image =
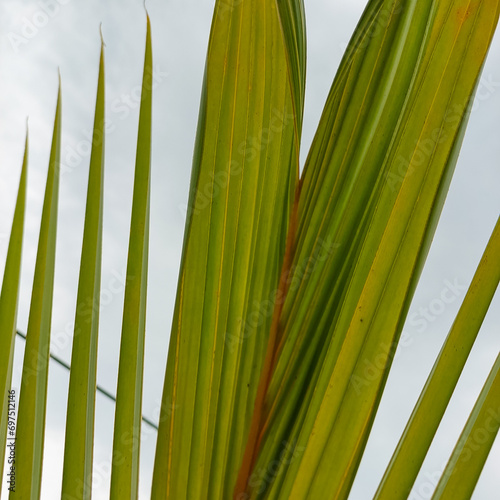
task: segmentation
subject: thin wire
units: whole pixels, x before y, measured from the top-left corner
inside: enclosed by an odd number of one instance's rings
[[[98,384],[96,386],[96,390],[103,395],[112,401],[116,404],[116,397],[111,393]],[[54,354],[50,353],[50,358],[58,364],[67,370],[70,371],[71,368],[69,364]],[[150,426],[156,430],[158,430],[158,426],[154,422],[148,418],[142,415],[142,421]],[[22,338],[26,341],[26,335],[18,330],[15,332]]]

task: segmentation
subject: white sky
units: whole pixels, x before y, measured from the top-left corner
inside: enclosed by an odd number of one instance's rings
[[[144,50],[145,20],[142,0],[85,0],[0,0],[0,274],[3,269],[21,166],[26,119],[29,115],[30,153],[28,199],[18,328],[26,330],[57,89],[57,67],[61,71],[63,90],[63,131],[62,162],[68,168],[61,181],[52,339],[52,351],[69,362],[79,268],[89,156],[86,150],[86,132],[92,128],[98,65],[100,21],[106,46],[107,118],[114,128],[106,139],[106,157],[101,325],[99,343],[98,382],[113,393],[116,387],[123,294],[121,280],[126,266],[138,113],[134,94],[141,82]],[[468,285],[500,211],[500,140],[500,36],[496,37],[487,63],[457,169],[432,248],[404,330],[409,344],[397,355],[374,429],[376,438],[370,440],[350,499],[359,500],[371,498],[465,293],[459,286]],[[151,233],[144,399],[143,414],[156,419],[160,400],[184,226],[183,210],[187,197],[204,62],[214,0],[147,1],[152,24],[154,63],[157,79],[154,97]],[[308,70],[302,155],[304,159],[344,48],[366,2],[359,0],[306,0],[308,43]],[[428,483],[432,483],[448,457],[500,347],[500,297],[497,293],[456,393],[414,489],[413,499],[430,499]],[[56,365],[50,364],[45,458],[42,499],[52,499],[60,496],[68,374]],[[97,395],[94,500],[109,497],[109,465],[112,444],[113,404]],[[500,490],[500,444],[498,438],[473,498],[487,500]],[[149,498],[156,434],[144,429],[141,453],[141,498]],[[459,285],[452,304],[439,304],[440,296],[448,281]],[[17,341],[14,386],[19,387],[23,342]],[[440,313],[424,317],[421,310],[430,306]],[[39,24],[29,31],[28,23]],[[27,37],[23,43],[15,35]]]

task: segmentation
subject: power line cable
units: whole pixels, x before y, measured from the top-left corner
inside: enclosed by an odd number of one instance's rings
[[[96,386],[96,390],[104,396],[111,400],[116,404],[116,397],[111,393],[107,390],[98,384]],[[51,359],[64,368],[70,372],[71,366],[59,357],[49,352]],[[142,421],[150,426],[156,430],[158,430],[158,426],[154,422],[148,418],[142,415]],[[17,330],[16,332],[18,336],[19,336],[26,341],[26,334],[23,333]]]

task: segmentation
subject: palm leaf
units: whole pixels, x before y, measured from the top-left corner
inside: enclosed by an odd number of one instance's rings
[[[281,343],[273,357],[278,360],[266,395],[265,412],[253,415],[260,423],[260,452],[245,489],[250,498],[318,498],[328,490],[330,498],[344,498],[348,494],[370,430],[404,320],[453,171],[468,116],[467,110],[498,19],[498,2],[448,2],[375,2],[370,2],[340,68],[306,164],[299,204],[299,222],[289,290],[280,319]],[[273,470],[271,479],[259,477],[259,471]],[[377,366],[376,373],[367,377],[367,366]],[[383,27],[374,37],[376,25]]]
[[[91,495],[96,382],[97,349],[101,271],[103,200],[104,161],[104,140],[94,141],[90,162],[87,202],[75,322],[73,341],[69,389],[62,491],[62,497],[90,499]],[[104,126],[104,49],[101,45],[99,72],[93,137],[103,137],[102,131]]]
[[[302,176],[298,176],[305,93],[305,28],[303,0],[217,0],[210,36],[197,131],[183,249],[162,400],[152,487],[152,499],[307,499],[348,497],[376,414],[410,303],[429,249],[458,156],[484,61],[500,14],[500,0],[369,0],[333,83]],[[110,498],[138,498],[150,223],[153,60],[150,24],[148,16],[114,426]],[[91,499],[103,217],[104,142],[92,144],[71,367],[53,355],[70,373],[62,497]],[[23,366],[16,447],[16,493],[20,498],[39,499],[42,470],[58,204],[61,101],[59,89]],[[377,498],[406,499],[448,404],[500,279],[500,226],[498,222],[467,295],[378,490]],[[498,401],[498,358],[436,490],[435,498],[470,498],[498,430],[491,413]],[[11,382],[25,206],[27,159],[25,155],[0,301],[0,382],[7,391]],[[101,47],[93,136],[102,136],[105,125],[104,59]],[[5,445],[8,406],[2,410],[0,442]]]
[[[285,257],[286,240],[298,178],[298,153],[304,98],[304,69],[303,24],[301,2],[279,2],[279,9],[271,2],[260,0],[253,2],[226,2],[220,0],[216,3],[209,46],[193,166],[183,254],[167,366],[152,489],[153,498],[230,498],[240,466],[267,346],[276,340],[270,332],[274,307],[283,292],[278,279]],[[279,14],[285,15],[286,37],[282,35]]]
[[[498,355],[495,363],[454,450],[433,495],[432,500],[466,500],[471,498],[480,475],[489,453],[497,435],[500,425],[499,405],[500,399],[500,355]]]
[[[61,111],[61,91],[59,87],[57,104],[41,224],[26,342],[21,383],[17,428],[16,455],[16,490],[10,494],[10,498],[18,497],[29,499],[39,498],[41,483],[48,371],[55,260],[60,159]]]
[[[0,298],[0,386],[4,395],[10,394],[12,375],[18,304],[22,249],[25,213],[28,159],[28,137],[26,137],[25,149],[18,194],[14,215]],[[12,420],[15,410],[10,414],[9,404],[3,404],[1,411],[0,430],[0,449],[4,450],[7,443],[11,445],[13,436],[8,431],[8,422]],[[5,454],[0,452],[0,470],[3,471]],[[3,480],[0,486],[0,494],[3,484]],[[13,399],[15,408],[15,397]]]
[[[125,293],[116,404],[111,481],[111,498],[138,498],[140,437],[142,414],[142,388],[144,361],[144,350],[146,311],[150,210],[150,183],[152,100],[152,57],[150,23],[147,16],[147,32],[139,123],[131,223]]]
[[[497,257],[500,253],[500,219],[499,219],[463,303],[417,403],[383,478],[375,498],[380,499],[388,499],[398,495],[403,496],[409,493],[418,473],[461,374],[500,280],[500,262]]]

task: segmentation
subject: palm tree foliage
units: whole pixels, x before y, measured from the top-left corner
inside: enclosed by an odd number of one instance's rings
[[[302,174],[299,165],[305,90],[306,42],[302,0],[216,0],[200,106],[183,249],[165,379],[151,495],[153,499],[284,499],[347,498],[363,455],[412,297],[430,246],[458,156],[477,84],[500,14],[498,0],[370,0],[338,69]],[[153,49],[148,19],[114,428],[111,498],[138,498],[149,235]],[[94,143],[91,157],[69,389],[62,494],[67,499],[91,497],[102,240],[104,141]],[[500,279],[500,227],[497,223],[467,294],[376,493],[376,499],[407,499],[471,350]],[[16,496],[33,499],[40,497],[57,224],[61,125],[61,98],[57,104],[22,375],[16,450]],[[499,363],[497,359],[432,498],[470,498],[500,425],[491,415],[500,404]],[[28,161],[25,155],[0,299],[0,381],[6,393],[10,389],[16,324]],[[94,130],[104,128],[104,47],[100,59]],[[7,406],[2,407],[1,444],[9,440]],[[367,378],[366,363],[379,368]],[[469,447],[480,431],[487,437]]]

